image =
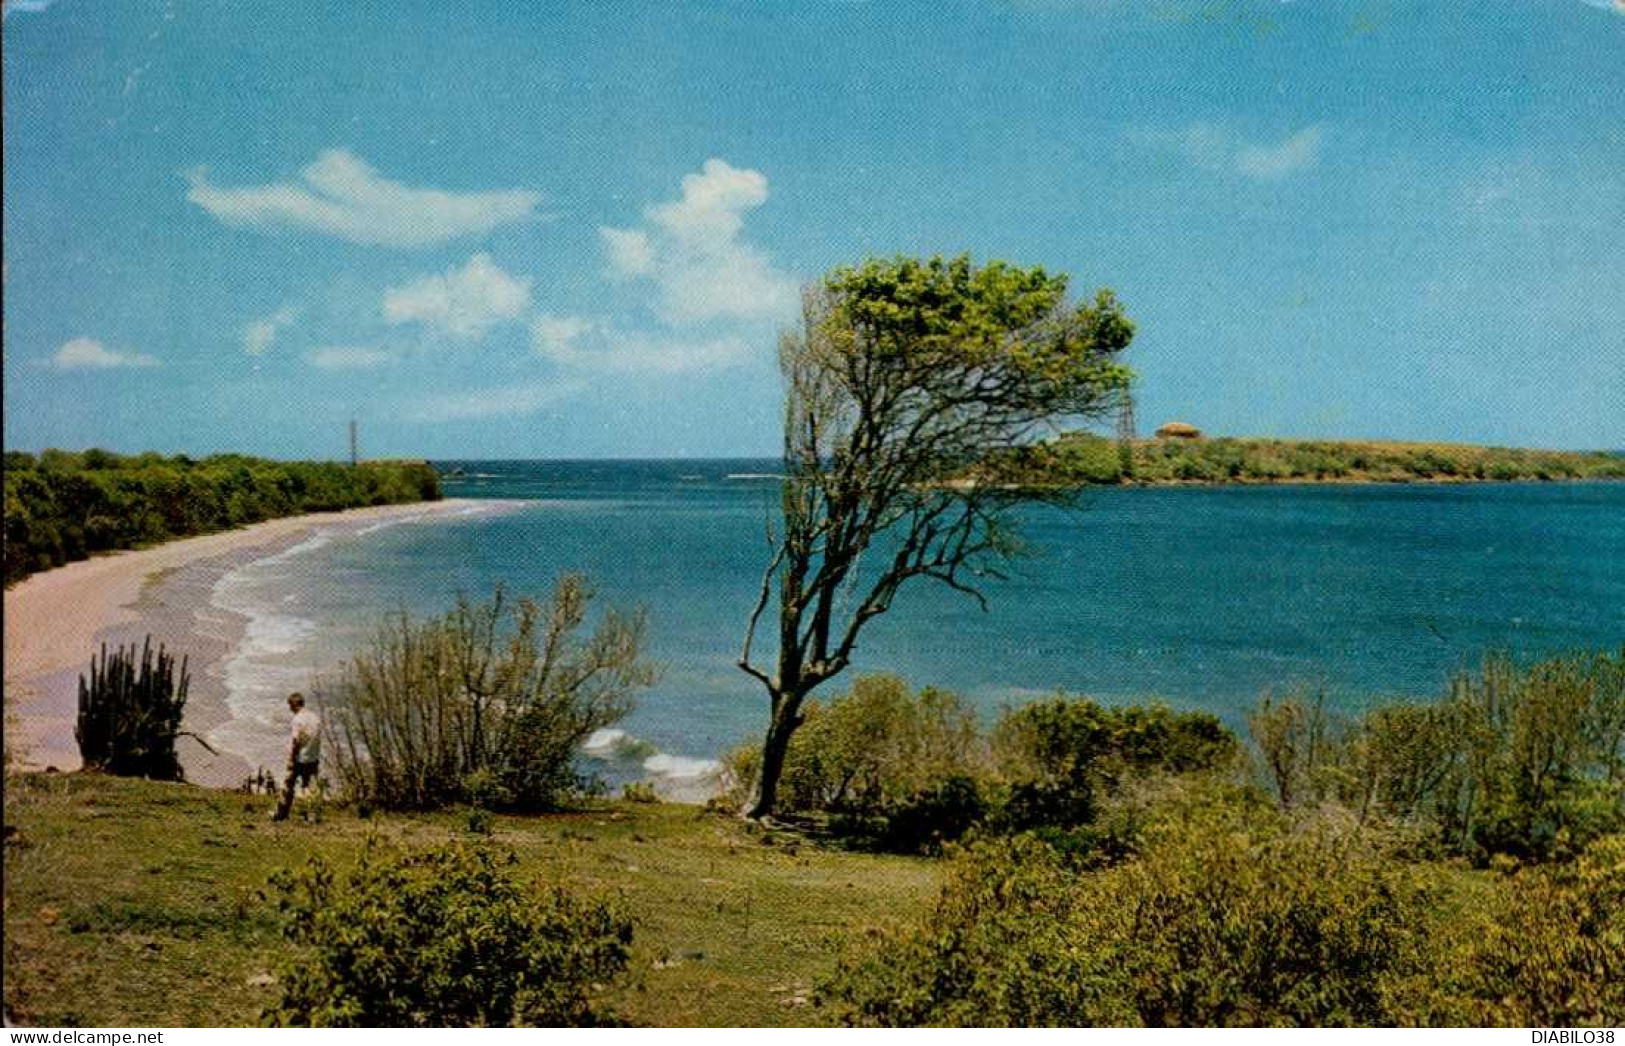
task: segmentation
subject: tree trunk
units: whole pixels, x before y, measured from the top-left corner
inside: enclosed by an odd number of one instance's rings
[[[772,702],[773,713],[763,747],[763,756],[754,795],[744,812],[746,819],[759,820],[771,816],[776,806],[778,785],[782,774],[790,740],[800,721],[798,713],[802,695],[775,691]]]

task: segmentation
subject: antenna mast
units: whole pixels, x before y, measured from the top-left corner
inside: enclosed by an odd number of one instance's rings
[[[1126,445],[1132,443],[1137,437],[1137,432],[1134,411],[1133,395],[1131,390],[1125,390],[1122,395],[1117,422],[1117,435],[1119,442]]]

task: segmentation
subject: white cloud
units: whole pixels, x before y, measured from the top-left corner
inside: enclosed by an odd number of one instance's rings
[[[617,277],[627,278],[645,275],[652,271],[654,260],[653,248],[647,233],[635,230],[622,230],[603,226],[600,231],[609,260],[610,272]]]
[[[531,327],[532,345],[537,354],[564,367],[586,371],[631,374],[647,373],[672,374],[732,367],[750,359],[751,343],[743,337],[687,338],[641,332],[621,331],[605,323],[582,317],[544,313],[536,316]]]
[[[558,361],[570,360],[580,354],[578,340],[591,332],[598,326],[596,322],[582,317],[541,313],[533,321],[531,330],[533,346],[539,355]]]
[[[462,339],[478,339],[495,324],[520,319],[529,306],[531,281],[510,276],[494,263],[488,254],[476,253],[461,270],[455,267],[442,274],[426,276],[385,292],[383,309],[386,322],[393,324],[419,322],[450,336]]]
[[[583,387],[580,382],[573,380],[557,380],[548,382],[513,385],[466,392],[434,395],[421,400],[408,413],[412,420],[431,423],[480,418],[530,415],[577,394]]]
[[[243,331],[243,340],[244,350],[248,355],[257,356],[262,355],[270,349],[280,331],[297,320],[300,310],[293,306],[284,306],[269,315],[253,321],[246,325]]]
[[[1276,179],[1314,166],[1318,161],[1323,132],[1321,125],[1312,125],[1271,146],[1248,144],[1238,150],[1235,161],[1237,172],[1260,179]]]
[[[1131,133],[1130,137],[1181,156],[1198,167],[1216,172],[1240,174],[1258,180],[1276,180],[1313,167],[1318,163],[1324,132],[1322,124],[1309,125],[1278,142],[1258,143],[1241,138],[1221,125],[1203,121],[1195,121],[1176,131],[1142,129]]]
[[[396,355],[387,350],[363,346],[329,346],[313,350],[306,354],[307,362],[321,370],[360,370],[377,368],[393,361]]]
[[[541,195],[528,189],[465,193],[411,187],[385,178],[358,157],[342,148],[324,151],[292,181],[255,186],[223,187],[210,183],[203,169],[190,173],[188,199],[227,224],[252,227],[293,227],[312,230],[355,242],[400,247],[417,247],[442,243],[461,236],[485,233],[500,225],[533,217]]]
[[[741,319],[785,317],[796,304],[796,282],[776,269],[764,252],[740,239],[745,213],[768,199],[767,178],[757,171],[735,168],[721,159],[708,159],[700,172],[683,177],[681,198],[652,206],[645,211],[646,229],[599,228],[611,275],[623,279],[648,279],[655,285],[655,313],[672,324],[723,318]]]
[[[48,361],[49,365],[59,370],[132,368],[156,367],[160,364],[157,359],[146,354],[121,352],[107,349],[100,341],[86,337],[79,337],[64,343]]]
[[[1625,15],[1625,0],[1582,0],[1585,4],[1599,9],[1611,11],[1616,14]]]

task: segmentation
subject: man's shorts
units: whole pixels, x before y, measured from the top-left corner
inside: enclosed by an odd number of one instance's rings
[[[292,777],[297,786],[310,787],[317,778],[319,764],[315,762],[308,763],[295,763],[292,768]]]

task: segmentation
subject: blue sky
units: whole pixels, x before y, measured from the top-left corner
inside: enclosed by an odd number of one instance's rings
[[[4,22],[5,445],[339,457],[353,415],[368,454],[434,457],[771,455],[777,447],[776,331],[793,319],[801,282],[866,254],[970,252],[1070,272],[1078,292],[1111,285],[1140,325],[1129,359],[1139,372],[1141,428],[1176,417],[1225,434],[1462,440],[1562,447],[1625,447],[1625,0],[1503,0],[1473,3],[1305,0],[989,0],[974,3],[300,4],[7,0]]]

